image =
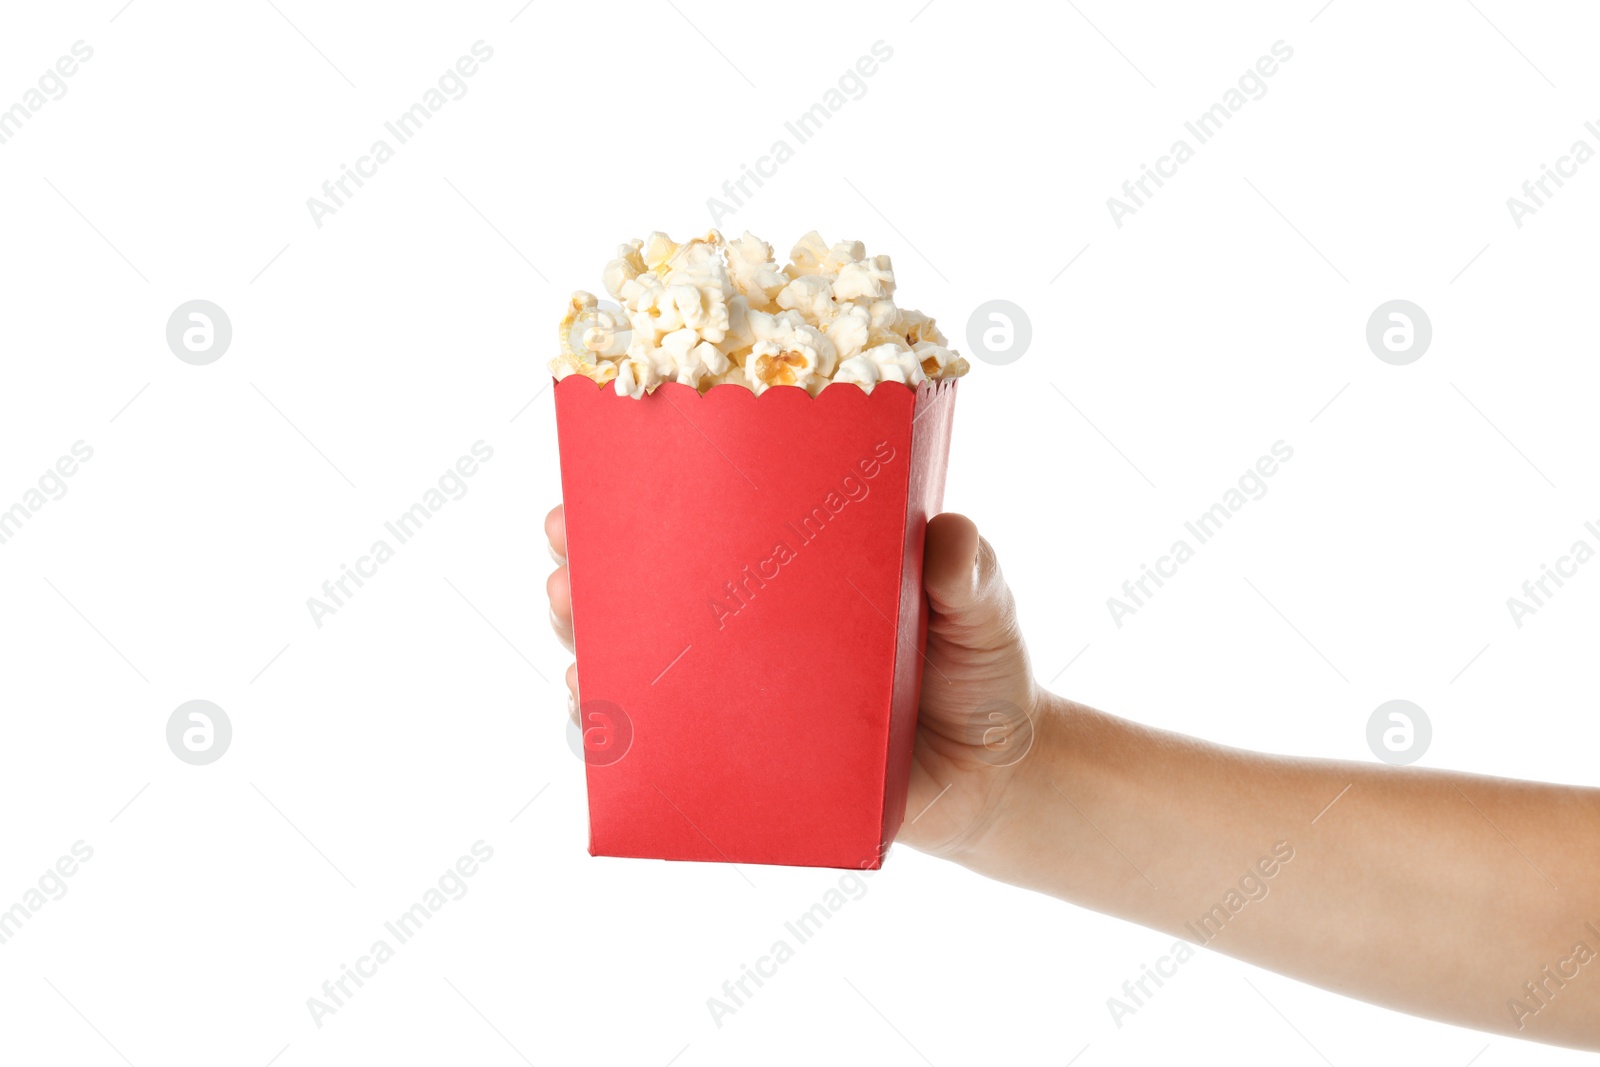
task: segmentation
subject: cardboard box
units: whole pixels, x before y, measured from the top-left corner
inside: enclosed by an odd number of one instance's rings
[[[926,520],[940,511],[957,382],[830,387],[814,398],[796,387],[774,387],[758,397],[739,385],[714,386],[706,395],[672,382],[636,400],[574,374],[555,387],[593,855],[875,869],[902,822],[924,661],[927,608],[921,577]]]

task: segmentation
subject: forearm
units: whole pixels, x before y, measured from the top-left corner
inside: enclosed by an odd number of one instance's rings
[[[1271,757],[1228,749],[1130,723],[1050,697],[1040,720],[1036,749],[1018,767],[1007,812],[960,861],[982,873],[1149,926],[1347,995],[1453,1023],[1587,1048],[1600,1048],[1600,956],[1600,903],[1600,791],[1352,763]]]

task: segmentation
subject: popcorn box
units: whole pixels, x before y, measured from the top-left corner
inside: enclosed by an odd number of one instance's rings
[[[637,400],[575,374],[554,385],[593,855],[876,869],[903,820],[924,661],[928,605],[921,578],[926,521],[940,511],[957,382],[832,386],[814,398],[798,387],[777,387],[758,395],[738,385],[716,385],[706,393],[672,382]]]

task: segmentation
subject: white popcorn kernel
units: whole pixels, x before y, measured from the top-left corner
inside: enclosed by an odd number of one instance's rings
[[[710,342],[703,341],[691,352],[709,374],[718,375],[728,372],[732,365],[728,356]]]
[[[693,329],[685,327],[662,336],[659,347],[669,353],[674,360],[682,359],[696,345],[701,342],[699,336]]]
[[[636,339],[630,344],[624,358],[642,366],[650,366],[657,380],[670,376],[676,371],[671,353],[658,346]]]
[[[879,380],[877,364],[864,355],[857,355],[841,362],[832,379],[833,383],[854,383],[870,393],[873,387]]]
[[[926,379],[915,353],[898,346],[887,344],[877,346],[865,351],[863,357],[871,359],[877,366],[880,381],[896,381],[913,387]]]
[[[903,350],[910,351],[911,347],[902,335],[892,332],[883,332],[876,330],[869,330],[869,335],[865,346],[866,350],[885,346]]]
[[[729,263],[736,277],[765,266],[775,268],[771,246],[746,230],[741,236],[726,243]]]
[[[948,344],[947,338],[938,329],[933,318],[913,309],[900,309],[899,317],[894,328],[896,333],[904,337],[913,347],[920,342],[930,342],[942,346]]]
[[[658,274],[662,273],[662,269],[670,260],[680,247],[665,234],[659,231],[654,231],[646,238],[642,250],[642,258],[649,270]]]
[[[872,299],[884,297],[885,292],[881,281],[873,276],[862,264],[852,263],[846,265],[839,273],[833,286],[836,297],[841,300]]]
[[[624,281],[619,287],[618,301],[629,309],[640,310],[651,305],[658,298],[665,285],[652,273],[644,273]]]
[[[874,274],[883,284],[886,296],[892,296],[896,288],[895,276],[894,276],[891,257],[884,254],[880,254],[871,258],[870,263]]]
[[[749,389],[749,384],[745,376],[745,372],[742,366],[734,365],[728,370],[720,374],[709,374],[702,378],[700,387],[703,392],[719,385],[735,385],[742,389]]]
[[[875,300],[868,305],[869,319],[869,328],[876,333],[892,333],[899,318],[899,311],[895,306],[892,300],[887,299]]]
[[[792,280],[777,296],[777,303],[782,309],[799,311],[808,323],[819,325],[830,322],[836,310],[833,303],[834,289],[828,278],[816,275],[808,275]]]
[[[732,365],[727,356],[709,342],[702,341],[678,359],[676,380],[682,384],[700,387],[705,378],[720,376],[730,370]]]
[[[602,274],[603,282],[608,293],[615,299],[622,300],[622,288],[625,283],[645,273],[646,268],[639,250],[643,242],[636,241],[629,244],[620,245],[617,250],[618,256],[607,264]]]
[[[733,283],[738,292],[746,297],[751,306],[761,310],[771,307],[778,292],[790,281],[773,260],[771,246],[746,232],[742,237],[727,243],[728,262]]]
[[[753,338],[758,341],[770,341],[775,340],[786,332],[786,326],[778,323],[774,315],[752,308],[748,311],[747,319]]]
[[[750,308],[748,298],[741,294],[730,299],[727,305],[728,325],[723,338],[715,342],[723,352],[728,352],[748,346],[755,340],[749,320]]]
[[[719,232],[713,229],[704,236],[692,239],[679,248],[668,264],[672,273],[685,273],[698,279],[721,278],[728,274],[724,251],[725,243]]]
[[[823,261],[829,253],[829,247],[817,231],[813,230],[802,237],[790,252],[791,264],[783,270],[790,279],[821,272]]]
[[[837,349],[822,331],[813,326],[805,325],[796,327],[793,332],[791,344],[809,349],[815,353],[816,373],[824,376],[831,375],[835,369],[838,358]]]
[[[664,334],[684,327],[683,315],[676,302],[665,288],[658,296],[652,308],[647,309],[655,318],[657,331]],[[698,292],[695,291],[694,301],[698,302]]]
[[[870,327],[869,311],[857,305],[852,305],[843,309],[827,327],[825,333],[834,346],[840,358],[846,360],[860,353],[866,345]]]
[[[659,383],[660,379],[652,362],[648,360],[635,359],[630,356],[616,362],[615,387],[617,393],[637,399],[645,395]]]
[[[941,345],[925,341],[913,344],[913,350],[926,376],[932,379],[939,379],[947,376],[954,376],[952,372],[957,365],[965,362],[958,353]]]
[[[657,344],[664,332],[659,325],[659,314],[652,308],[629,313],[633,343],[643,342],[650,345]]]
[[[730,311],[726,298],[720,289],[709,289],[702,292],[703,300],[700,324],[697,328],[703,339],[714,342],[722,341],[725,337],[730,323]]]
[[[753,336],[758,341],[778,341],[788,336],[796,327],[806,325],[804,317],[794,310],[786,310],[774,315],[752,309],[747,315]]]
[[[660,303],[664,311],[669,305],[683,326],[693,329],[701,325],[704,320],[704,313],[701,290],[691,285],[676,284],[667,286]]]
[[[832,245],[822,261],[822,273],[829,275],[837,275],[847,265],[857,263],[865,258],[865,245],[859,241],[841,241]]]

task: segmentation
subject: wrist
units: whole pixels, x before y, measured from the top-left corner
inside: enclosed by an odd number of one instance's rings
[[[1060,800],[1055,782],[1073,777],[1072,762],[1077,750],[1070,737],[1079,715],[1096,713],[1039,689],[1026,710],[1032,737],[1024,757],[1001,771],[1005,779],[995,782],[991,812],[981,833],[973,835],[945,857],[984,876],[1018,884],[1027,884],[1018,878],[1032,858],[1036,858],[1043,836],[1060,841],[1059,826],[1054,826],[1049,813]]]

